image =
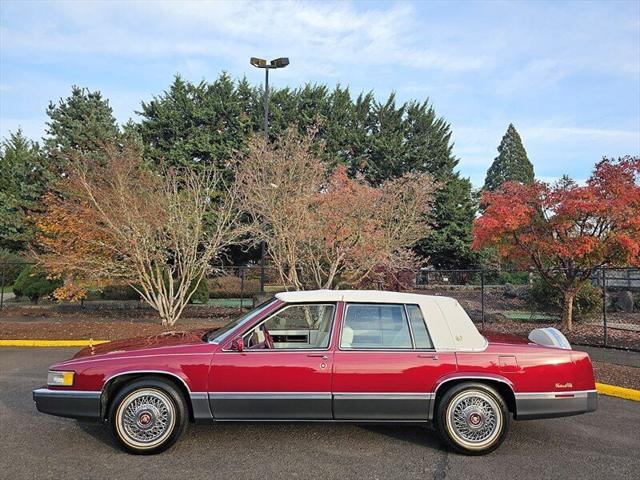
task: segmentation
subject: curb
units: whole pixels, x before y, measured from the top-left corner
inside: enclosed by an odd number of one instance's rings
[[[634,401],[640,401],[640,390],[636,390],[607,384],[596,383],[596,389],[599,394],[621,398]]]
[[[19,347],[84,347],[97,345],[110,342],[107,340],[94,340],[90,339],[88,340],[0,340],[0,346]]]

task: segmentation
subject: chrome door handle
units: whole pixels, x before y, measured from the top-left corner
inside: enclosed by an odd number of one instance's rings
[[[419,354],[418,357],[421,358],[428,358],[434,360],[438,360],[438,354],[436,353],[432,354]]]
[[[321,358],[325,360],[329,359],[328,358],[328,356],[324,354],[309,354],[306,356],[311,357],[316,357]]]

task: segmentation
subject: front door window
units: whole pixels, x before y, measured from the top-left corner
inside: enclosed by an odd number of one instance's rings
[[[244,337],[244,343],[247,349],[253,350],[266,349],[327,349],[329,345],[331,329],[333,321],[335,306],[330,304],[297,304],[285,307],[251,330]]]

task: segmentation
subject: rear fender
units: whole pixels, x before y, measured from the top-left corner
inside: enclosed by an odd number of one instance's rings
[[[463,373],[454,373],[446,375],[437,380],[433,390],[433,399],[430,403],[429,414],[429,420],[433,420],[436,407],[439,399],[449,386],[463,382],[472,382],[485,383],[496,388],[503,397],[510,411],[515,414],[515,397],[513,383],[508,379],[500,375],[483,372],[465,372]]]

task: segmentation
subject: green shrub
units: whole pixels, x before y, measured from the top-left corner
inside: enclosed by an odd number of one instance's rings
[[[498,276],[498,280],[499,284],[523,285],[527,285],[529,282],[529,271],[501,271]]]
[[[24,268],[15,281],[13,289],[14,294],[18,297],[25,296],[35,303],[41,298],[52,294],[58,287],[62,286],[62,279],[51,279],[47,277],[47,273],[42,269],[33,265],[29,265]]]
[[[18,277],[20,273],[25,267],[25,259],[19,255],[6,249],[0,249],[0,269],[4,271],[4,286],[12,285]],[[0,275],[3,273],[0,270]]]
[[[101,295],[102,299],[107,300],[123,301],[130,300],[140,300],[140,295],[131,286],[124,284],[116,284],[112,285],[108,285],[103,288]]]
[[[550,286],[539,277],[534,280],[531,288],[529,292],[528,303],[531,309],[538,311],[558,313],[562,311],[563,296],[561,291]],[[587,281],[579,291],[574,301],[573,312],[575,318],[580,318],[592,313],[602,306],[602,295],[601,290]]]
[[[204,277],[198,284],[195,290],[190,299],[189,303],[196,304],[207,304],[209,299],[209,293],[208,288],[207,281]],[[195,278],[191,284],[190,288],[193,288],[195,283]]]

